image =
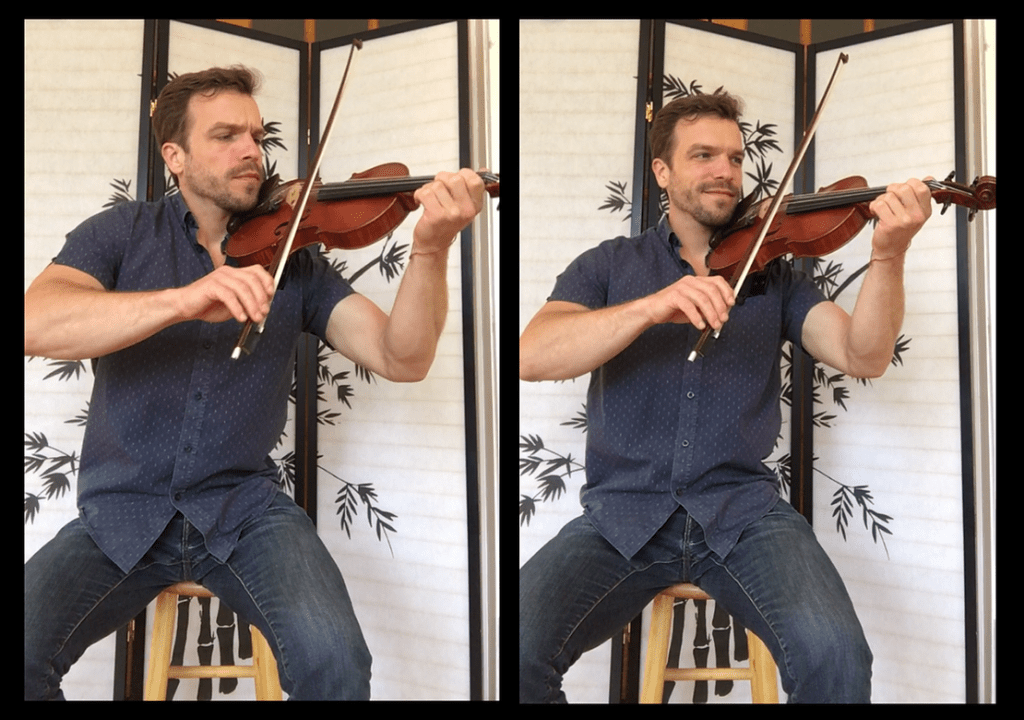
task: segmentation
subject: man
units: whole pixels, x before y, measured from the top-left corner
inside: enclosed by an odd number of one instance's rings
[[[778,495],[777,478],[761,461],[771,452],[780,427],[780,347],[787,338],[822,362],[855,377],[879,377],[888,366],[903,317],[902,255],[931,212],[929,191],[918,179],[891,186],[870,207],[879,221],[872,240],[872,259],[852,316],[825,299],[809,278],[779,260],[745,284],[749,294],[740,305],[724,278],[710,275],[705,260],[714,229],[728,222],[741,197],[743,147],[738,99],[725,93],[681,98],[663,107],[651,127],[652,170],[670,200],[667,219],[638,237],[610,240],[583,254],[560,275],[552,295],[523,332],[520,342],[520,375],[523,380],[567,379],[592,372],[588,395],[587,481],[580,495],[585,514],[568,524],[520,570],[520,699],[524,702],[565,702],[561,677],[582,653],[601,644],[631,620],[665,587],[681,582],[695,582],[766,642],[777,662],[791,702],[869,702],[871,654],[843,583],[804,519]],[[722,328],[722,335],[693,363],[685,361],[704,326]]]
[[[236,67],[182,75],[167,85],[158,99],[153,124],[162,155],[181,192],[151,203],[123,203],[88,220],[68,235],[64,248],[25,294],[25,354],[65,359],[99,358],[79,474],[79,516],[26,563],[26,698],[61,698],[60,679],[87,647],[127,623],[166,586],[185,579],[201,582],[266,636],[278,660],[282,687],[294,699],[368,699],[370,658],[340,572],[303,511],[279,489],[270,455],[284,426],[295,344],[301,331],[313,332],[351,360],[392,381],[421,381],[431,366],[447,309],[446,267],[449,244],[483,207],[483,183],[474,172],[442,173],[414,194],[424,211],[414,229],[412,251],[390,316],[359,294],[308,248],[292,255],[278,290],[263,267],[239,268],[223,254],[226,224],[233,213],[253,208],[264,176],[261,143],[264,132],[254,93],[259,82],[248,69]],[[242,322],[267,320],[264,332],[252,355],[230,359]]]

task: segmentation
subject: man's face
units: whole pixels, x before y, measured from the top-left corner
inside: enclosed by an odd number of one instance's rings
[[[189,189],[193,195],[210,201],[226,211],[233,213],[251,209],[255,205],[264,174],[260,142],[265,136],[258,107],[252,97],[235,91],[222,91],[210,97],[195,93],[190,100],[189,110],[191,117],[188,152],[183,152],[183,167],[178,176],[180,185]]]
[[[712,229],[727,223],[741,198],[744,147],[741,130],[735,121],[711,115],[699,117],[692,121],[680,120],[675,127],[675,143],[670,164],[656,158],[652,165],[659,185],[667,191],[670,203],[676,210],[690,215],[699,223]]]

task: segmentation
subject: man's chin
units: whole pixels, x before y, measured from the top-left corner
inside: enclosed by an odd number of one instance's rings
[[[247,212],[253,209],[257,205],[258,197],[258,193],[253,193],[250,197],[248,194],[240,196],[231,196],[226,203],[221,205],[222,209],[234,214]]]

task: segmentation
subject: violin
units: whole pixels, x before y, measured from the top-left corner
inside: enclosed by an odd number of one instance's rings
[[[241,266],[263,264],[272,276],[275,290],[279,285],[288,259],[293,251],[316,242],[323,242],[329,247],[357,248],[373,243],[396,228],[416,205],[411,193],[420,186],[432,181],[432,177],[410,178],[408,168],[399,163],[388,163],[355,175],[349,181],[332,185],[321,183],[319,173],[324,153],[332,133],[355,52],[362,48],[362,41],[354,39],[343,76],[307,179],[282,184],[275,174],[261,185],[256,207],[251,211],[232,217],[228,225],[229,238],[225,246],[226,255],[236,258]],[[266,323],[265,319],[257,325],[250,320],[244,323],[231,357],[236,360],[253,351]],[[484,179],[492,196],[498,193],[498,177],[487,173]]]
[[[856,236],[873,217],[868,206],[871,201],[886,192],[886,187],[869,187],[864,177],[852,176],[820,189],[817,193],[785,196],[750,267],[750,272],[762,271],[770,260],[792,253],[794,258],[823,256],[841,248]],[[733,277],[747,258],[754,241],[762,230],[767,209],[773,198],[768,198],[755,203],[749,194],[738,206],[731,221],[713,235],[706,261],[712,273]],[[968,221],[979,211],[996,208],[996,177],[980,176],[969,186],[952,181],[952,172],[946,179],[925,181],[935,201],[943,204],[942,214],[953,204],[969,208]]]
[[[338,183],[315,182],[307,205],[298,224],[291,252],[316,243],[323,243],[327,249],[356,249],[368,246],[392,232],[416,206],[412,192],[433,180],[430,176],[411,177],[409,170],[403,163],[391,162],[352,175],[350,180]],[[268,268],[274,260],[279,244],[285,240],[303,187],[302,179],[283,183],[276,174],[262,183],[256,206],[249,211],[233,215],[227,226],[229,236],[224,254],[237,259],[239,266],[261,265]],[[499,175],[480,171],[487,192],[493,197],[499,197]]]
[[[856,236],[872,216],[868,204],[876,197],[886,192],[886,188],[869,188],[862,177],[847,178],[810,195],[775,195],[755,205],[752,194],[742,200],[728,225],[715,233],[710,242],[711,247],[706,261],[711,271],[722,276],[731,272],[730,285],[738,294],[749,272],[763,269],[773,259],[792,252],[795,257],[818,257],[840,248]],[[927,181],[934,199],[944,204],[943,212],[953,203],[966,205],[971,209],[969,220],[980,209],[995,208],[995,177],[983,176],[969,186],[952,182],[952,172],[943,182]],[[840,70],[849,62],[849,55],[840,53],[833,73],[811,121],[779,187],[788,187],[814,135]],[[687,359],[690,363],[703,356],[703,348],[712,335],[717,338],[720,332],[707,325]]]

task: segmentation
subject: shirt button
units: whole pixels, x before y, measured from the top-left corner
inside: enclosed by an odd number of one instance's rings
[[[175,501],[179,501],[182,499],[183,495],[181,492],[176,492],[173,497]]]
[[[683,440],[682,443],[682,447],[689,447],[689,443],[690,444],[688,440]]]
[[[687,394],[687,398],[689,399],[693,399],[695,397],[695,393],[693,391],[689,391]]]

